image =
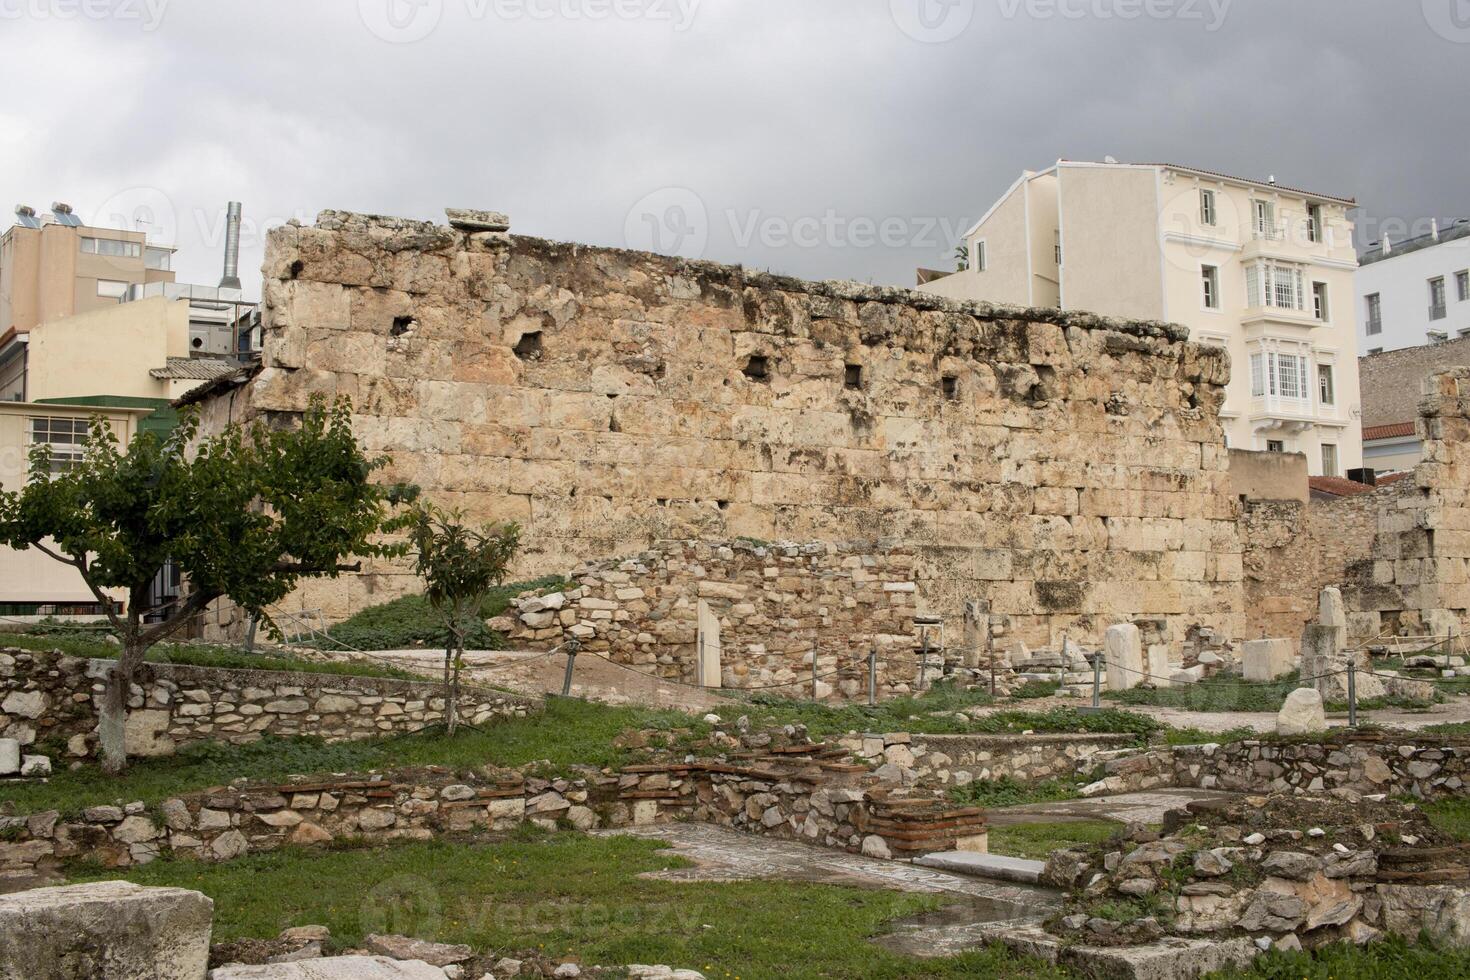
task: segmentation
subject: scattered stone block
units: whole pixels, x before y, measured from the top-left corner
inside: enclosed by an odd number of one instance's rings
[[[1108,628],[1105,636],[1104,651],[1107,675],[1108,691],[1130,690],[1145,681],[1144,660],[1140,632],[1137,626],[1132,624],[1120,624]]]
[[[474,956],[473,950],[468,945],[438,943],[397,935],[386,935],[372,934],[365,937],[363,946],[370,952],[400,960],[416,960],[440,967],[466,962]]]
[[[1283,735],[1298,735],[1325,732],[1327,727],[1323,698],[1319,692],[1312,688],[1299,688],[1291,692],[1277,716],[1277,733]]]
[[[22,764],[20,741],[13,738],[0,738],[0,776],[14,775],[19,772]]]
[[[445,980],[446,974],[443,969],[420,961],[401,961],[379,956],[345,956],[286,963],[253,966],[228,965],[217,968],[209,973],[209,980]]]
[[[1248,641],[1244,644],[1242,653],[1243,675],[1245,680],[1266,682],[1273,681],[1290,673],[1295,667],[1295,658],[1292,643],[1289,639],[1263,639]]]
[[[1148,648],[1147,663],[1147,682],[1157,688],[1166,688],[1171,686],[1172,670],[1170,664],[1168,647],[1164,645],[1153,645]]]
[[[209,955],[213,902],[202,893],[176,888],[147,888],[121,880],[24,891],[0,897],[0,976],[40,980],[94,980],[105,977],[136,977],[151,980],[198,980],[205,976]]]

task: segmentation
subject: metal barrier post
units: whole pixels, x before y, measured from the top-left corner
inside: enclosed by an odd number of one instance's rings
[[[877,654],[876,647],[871,647],[868,657],[868,703],[870,707],[876,706],[877,684]]]
[[[818,644],[814,641],[812,656],[812,701],[819,701],[818,692]]]
[[[567,660],[565,668],[562,696],[566,697],[570,696],[575,662],[579,644],[576,640],[569,640],[566,645],[567,653]]]
[[[1349,720],[1349,727],[1358,728],[1357,717],[1356,690],[1356,661],[1350,658],[1347,667],[1347,677]]]
[[[918,681],[918,689],[921,693],[925,688],[925,684],[928,661],[929,639],[927,629],[923,633],[920,654],[920,669]]]
[[[1453,655],[1453,634],[1448,631],[1443,644],[1443,648],[1445,659],[1445,668],[1450,666],[1448,658]]]
[[[1093,709],[1101,709],[1100,698],[1100,689],[1103,663],[1104,661],[1103,654],[1099,651],[1095,656],[1093,661],[1094,671],[1092,702]]]

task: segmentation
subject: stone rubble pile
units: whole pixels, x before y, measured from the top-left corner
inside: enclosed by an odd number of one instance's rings
[[[1435,830],[1418,808],[1394,802],[1380,794],[1349,803],[1330,797],[1246,797],[1239,800],[1198,802],[1167,814],[1162,835],[1141,829],[1092,849],[1058,852],[1048,861],[1043,880],[1070,891],[1066,910],[1047,925],[1057,934],[1093,944],[1148,944],[1165,935],[1218,937],[1251,936],[1261,948],[1301,949],[1341,941],[1364,943],[1393,932],[1415,940],[1423,927],[1437,939],[1463,942],[1470,933],[1470,848]],[[1098,912],[1131,901],[1140,912],[1127,922]]]

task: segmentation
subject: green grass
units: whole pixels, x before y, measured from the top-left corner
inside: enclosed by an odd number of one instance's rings
[[[1026,783],[1007,776],[998,779],[974,781],[964,786],[952,787],[949,793],[951,799],[957,803],[994,809],[1036,803],[1066,801],[1080,798],[1076,781],[1051,780]]]
[[[1425,727],[1422,731],[1427,734],[1453,736],[1470,736],[1470,722],[1459,722],[1455,723],[1448,723]]]
[[[1456,797],[1418,804],[1432,824],[1438,829],[1454,837],[1460,841],[1470,841],[1470,798]]]
[[[1172,728],[1164,730],[1162,734],[1164,743],[1171,746],[1214,744],[1225,744],[1250,739],[1259,739],[1268,737],[1248,727],[1240,727],[1223,731],[1215,732],[1192,728]]]
[[[562,834],[493,844],[419,843],[352,851],[275,851],[219,865],[164,860],[125,872],[82,875],[89,879],[123,877],[145,885],[185,887],[202,891],[214,900],[214,942],[274,937],[285,927],[309,924],[327,925],[337,947],[357,945],[367,932],[403,933],[424,939],[467,943],[482,954],[537,950],[553,958],[576,956],[585,964],[664,963],[747,980],[826,977],[916,980],[922,977],[1061,978],[1064,972],[993,949],[948,959],[922,960],[900,956],[867,941],[894,918],[937,908],[943,900],[932,896],[783,881],[695,883],[648,880],[637,875],[688,865],[651,840]]]
[[[419,648],[442,648],[447,640],[447,631],[439,615],[422,595],[413,595],[366,608],[346,620],[327,629],[327,639],[315,634],[298,637],[300,643],[326,649],[389,650]],[[479,611],[481,620],[497,617],[507,610],[512,599],[525,592],[552,592],[567,586],[568,582],[560,576],[550,576],[531,581],[511,583],[493,590]],[[479,623],[466,638],[467,649],[498,650],[505,644],[502,636]]]
[[[992,826],[989,831],[989,851],[994,854],[1045,861],[1053,852],[1079,846],[1089,846],[1104,843],[1124,829],[1122,824],[1104,820],[1038,822],[999,826]]]
[[[134,760],[122,778],[109,777],[90,764],[75,770],[60,768],[46,783],[25,783],[5,789],[19,814],[54,809],[70,814],[93,805],[141,800],[150,804],[243,777],[255,780],[280,780],[290,775],[439,765],[466,770],[488,765],[510,767],[544,761],[548,771],[564,771],[574,763],[602,767],[630,764],[635,752],[613,747],[612,742],[624,729],[635,728],[705,732],[709,726],[678,712],[605,707],[574,700],[551,699],[544,714],[492,724],[479,731],[465,727],[452,740],[439,729],[417,735],[330,744],[311,738],[270,738],[248,745],[198,743],[169,758]]]
[[[1135,688],[1129,690],[1104,692],[1103,698],[1126,705],[1162,707],[1205,712],[1278,712],[1289,693],[1300,685],[1294,674],[1273,682],[1248,682],[1236,677],[1215,676],[1196,683],[1157,689]]]
[[[1059,682],[1030,680],[1025,682],[1012,692],[1010,696],[1015,699],[1021,700],[1038,699],[1054,696],[1059,690],[1061,686]]]
[[[1426,942],[1411,944],[1401,938],[1391,936],[1382,941],[1363,948],[1342,944],[1330,946],[1311,953],[1269,953],[1257,959],[1247,971],[1232,969],[1210,975],[1210,980],[1344,980],[1459,980],[1470,975],[1470,950],[1443,949]]]
[[[146,656],[147,662],[230,669],[243,669],[421,680],[421,676],[393,667],[368,663],[346,662],[316,662],[282,654],[248,653],[242,649],[204,644],[164,644],[155,645]],[[0,633],[0,646],[39,651],[57,650],[75,656],[92,659],[117,659],[119,648],[93,632],[71,635],[49,632],[42,635],[19,633]]]

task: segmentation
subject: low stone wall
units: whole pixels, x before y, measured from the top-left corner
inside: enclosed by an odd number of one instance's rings
[[[149,663],[140,667],[130,695],[127,734],[129,753],[141,756],[166,755],[191,742],[214,740],[243,744],[267,735],[285,736],[308,735],[339,741],[415,731],[443,719],[442,687],[436,683],[332,674],[223,669]],[[0,737],[15,738],[25,746],[36,742],[65,743],[70,755],[84,757],[95,749],[96,712],[113,661],[78,658],[57,652],[0,649]],[[537,702],[514,695],[477,689],[461,692],[460,715],[474,725],[499,717],[521,717],[539,708]]]
[[[545,649],[575,637],[586,651],[669,678],[696,683],[701,606],[708,612],[706,647],[719,646],[719,677],[724,687],[743,688],[806,684],[801,693],[808,696],[815,649],[820,696],[854,698],[867,695],[867,652],[875,647],[879,654],[878,685],[880,695],[909,693],[918,679],[918,653],[914,617],[919,607],[913,550],[888,543],[806,544],[737,541],[672,541],[632,557],[585,564],[572,575],[572,587],[562,592],[518,600],[515,612],[494,624],[508,631],[518,645]]]
[[[1346,734],[1321,742],[1279,742],[1247,740],[1226,745],[1183,746],[1155,750],[1108,763],[1104,779],[1085,790],[1090,796],[1171,786],[1255,792],[1410,795],[1424,800],[1463,794],[1470,779],[1470,740],[1404,736],[1386,739]]]
[[[547,780],[519,771],[456,772],[436,767],[380,773],[295,778],[281,783],[231,785],[171,799],[152,809],[138,801],[124,806],[95,806],[68,820],[55,812],[0,818],[0,879],[45,877],[67,860],[85,859],[109,868],[144,864],[167,854],[217,862],[290,844],[316,846],[342,837],[375,841],[432,839],[435,835],[508,830],[528,819],[550,828],[567,825],[581,830],[693,820],[884,857],[895,853],[983,847],[985,821],[980,809],[955,807],[936,798],[911,799],[867,765],[853,763],[842,745],[806,743],[804,736],[759,733],[738,737],[721,734],[714,739],[724,756],[687,762],[634,765],[617,772],[581,768],[567,778]]]
[[[845,738],[839,741],[856,756],[899,768],[903,779],[925,786],[963,786],[972,782],[1006,778],[1022,781],[1038,781],[1073,777],[1091,772],[1099,762],[1098,755],[1124,749],[1136,743],[1134,736],[1117,734],[1082,735],[944,735],[892,733]]]

